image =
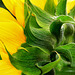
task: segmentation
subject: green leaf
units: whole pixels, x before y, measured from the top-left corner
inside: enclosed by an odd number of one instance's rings
[[[64,55],[64,51],[63,53],[58,51],[57,49],[56,52],[57,50],[59,54],[60,54],[61,58],[60,62],[56,65],[55,69],[58,69],[56,70],[61,71],[63,67],[71,64],[69,60],[68,62],[62,55],[66,56]],[[58,55],[55,53],[54,52],[56,51],[53,51],[50,56],[50,58],[52,62],[58,59]],[[68,53],[66,52],[65,50],[66,54]]]
[[[70,11],[69,15],[73,17],[74,19],[75,17],[75,5]]]
[[[74,25],[69,23],[65,23],[61,26],[60,35],[59,45],[70,43],[74,41],[73,39],[74,33]]]
[[[64,23],[69,23],[75,25],[75,21],[74,20],[71,16],[67,15],[60,15],[62,16],[58,16],[57,19],[58,20],[59,20]]]
[[[57,19],[58,20],[60,20],[62,22],[68,22],[73,21],[75,20],[71,17],[67,15],[60,15],[62,16],[58,16]]]
[[[58,20],[59,20],[64,23],[69,23],[75,25],[75,21],[74,20],[71,16],[65,15],[60,15],[62,16],[58,16],[57,19]]]
[[[64,28],[64,35],[67,39],[69,36],[72,36],[74,32],[74,25],[69,23],[65,23],[61,26]]]
[[[56,68],[59,72],[60,71],[66,66],[70,66],[71,64],[71,60],[72,60],[70,52],[68,51],[62,50],[64,51],[56,50],[60,55],[61,57],[61,61],[56,65],[55,70]],[[57,60],[58,58],[57,54],[56,56],[55,56]]]
[[[66,6],[67,0],[61,0],[57,6],[56,9],[56,14],[57,16],[62,15],[66,15]]]
[[[72,57],[70,51],[65,49],[61,49],[64,47],[61,46],[59,46],[55,49],[66,61],[71,62],[72,62]]]
[[[59,46],[55,49],[60,55],[61,53],[63,57],[67,58],[67,60],[71,62],[71,66],[74,67],[75,67],[75,43],[72,43],[70,44]]]
[[[22,43],[20,47],[26,48],[27,47],[32,47],[30,45],[26,43]]]
[[[24,13],[25,21],[28,15],[28,8],[27,3],[26,5],[27,0],[25,0],[24,5]]]
[[[47,0],[46,4],[45,5],[44,10],[52,15],[55,15],[56,7],[56,6],[54,2],[54,0]]]
[[[56,44],[56,40],[54,36],[52,35],[51,34],[49,31],[42,28],[34,27],[37,26],[33,24],[36,24],[33,22],[36,22],[34,17],[31,17],[30,20],[30,24],[29,22],[30,26],[30,29],[33,35],[37,38],[43,41],[46,41],[46,45],[48,43],[50,45],[54,46]]]
[[[68,62],[61,58],[60,62],[56,65],[55,69],[59,70],[57,71],[62,71],[62,69],[66,66],[70,65],[70,62]]]
[[[61,45],[73,42],[74,40],[73,41],[74,31],[74,25],[69,23],[66,23],[62,24],[60,31],[60,36],[58,45]]]
[[[7,49],[6,50],[9,56],[10,61],[13,66],[19,70],[21,70],[24,74],[29,75],[36,75],[34,74],[39,75],[41,73],[40,69],[36,67],[36,63],[37,63],[41,61],[49,61],[49,56],[38,48],[34,47],[26,47],[27,51],[26,51],[23,49],[18,50],[16,53],[11,56]]]
[[[42,42],[42,40],[40,40],[33,36],[33,35],[30,30],[29,25],[30,24],[27,24],[25,30],[25,34],[27,37],[26,41],[29,45],[33,46],[37,47],[36,46],[44,48],[42,49],[43,51],[49,53],[49,51],[47,48],[49,47],[47,46],[46,48],[45,43]],[[48,50],[45,51],[44,49],[46,49]],[[35,23],[34,25],[36,25]],[[35,22],[35,21],[34,20],[34,22]],[[51,48],[51,47],[50,46],[50,48]]]
[[[49,54],[50,52],[51,51],[52,51],[54,46],[56,42],[56,40],[51,34],[50,36],[50,32],[45,30],[45,29],[39,27],[35,19],[35,17],[30,17],[28,24],[26,26],[25,30],[25,34],[27,37],[26,41],[29,45],[34,46],[36,46],[40,48],[45,52]],[[37,29],[37,34],[36,32]],[[43,33],[44,33],[44,34],[43,35]],[[50,42],[50,40],[51,40],[51,41]]]
[[[42,75],[43,75],[51,70],[60,62],[61,58],[59,54],[58,53],[56,54],[60,57],[58,59],[53,62],[51,62],[43,66],[40,66],[38,63],[37,65],[42,71]]]
[[[30,38],[28,37],[26,41],[28,44],[34,47],[37,47],[38,48],[49,55],[51,53],[49,52],[53,50],[52,46],[48,46],[50,47],[50,51],[48,48],[47,43],[45,48],[44,44],[45,46],[45,42],[43,45],[42,41],[38,41],[40,42],[38,43],[34,41]],[[41,44],[40,45],[40,43],[41,43]]]
[[[60,30],[63,23],[59,20],[56,20],[52,22],[50,26],[50,32],[54,35],[55,35],[57,39],[59,38],[60,34]]]
[[[63,67],[61,71],[57,71],[59,70],[55,69],[55,75],[75,75],[75,68],[73,68],[69,66],[64,66],[66,67]]]
[[[68,50],[59,50],[59,49],[56,50],[60,54],[61,57],[61,61],[56,65],[56,67],[55,67],[55,75],[59,75],[62,74],[63,75],[63,74],[72,73],[73,74],[74,72],[73,73],[69,69],[73,70],[73,68],[70,66],[72,61],[71,53]],[[64,68],[67,68],[64,70]],[[66,70],[66,71],[65,71]],[[68,71],[68,72],[67,72]],[[63,73],[62,73],[63,72]]]
[[[73,41],[75,44],[75,28],[74,30]]]
[[[53,35],[55,35],[59,44],[60,46],[60,44],[64,44],[65,40],[67,44],[68,43],[69,43],[73,41],[74,27],[73,22],[74,22],[73,18],[69,16],[62,15],[60,16],[59,17],[58,15],[57,20],[53,21],[50,26],[50,30]],[[67,38],[67,42],[66,40]],[[70,37],[67,37],[68,36]]]
[[[55,18],[51,18],[53,17],[45,11],[37,7],[32,4],[30,4],[32,3],[28,0],[28,3],[27,3],[30,7],[30,12],[31,10],[34,15],[35,15],[37,23],[40,25],[38,26],[45,28],[49,26],[51,21]]]
[[[71,16],[65,15],[60,15],[62,16],[58,16],[57,19],[58,20],[59,20],[64,23],[68,23],[73,24],[75,25],[75,21],[74,20]]]

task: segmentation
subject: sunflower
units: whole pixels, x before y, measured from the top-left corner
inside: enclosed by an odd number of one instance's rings
[[[0,7],[0,40],[2,40],[10,53],[12,54],[16,52],[18,47],[23,43],[27,41],[26,40],[23,30],[22,26],[24,27],[25,22],[24,17],[24,0],[2,0],[4,4],[8,10],[4,9]],[[1,61],[0,59],[0,74],[3,75],[7,75],[5,74],[10,75],[21,75],[21,71],[17,70],[14,66],[12,66],[10,62],[7,54],[2,43],[0,41],[0,52],[2,59]],[[46,1],[47,0],[30,0],[33,4],[39,7],[44,10],[45,5]],[[72,8],[73,8],[75,4],[75,0],[68,0],[67,5],[67,13],[69,13]],[[58,3],[58,0],[54,0],[56,7]],[[71,7],[68,6],[70,5]]]

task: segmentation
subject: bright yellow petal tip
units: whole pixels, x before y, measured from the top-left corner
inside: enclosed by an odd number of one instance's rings
[[[32,3],[37,6],[41,8],[42,9],[44,9],[44,7],[46,3],[47,0],[30,0],[31,2]]]
[[[67,3],[67,13],[69,13],[71,9],[75,6],[75,0],[68,0]]]
[[[8,55],[3,52],[1,52],[2,60],[0,60],[0,75],[21,75],[21,71],[17,70],[10,62],[8,58]]]
[[[55,5],[57,6],[58,2],[58,0],[54,0]]]

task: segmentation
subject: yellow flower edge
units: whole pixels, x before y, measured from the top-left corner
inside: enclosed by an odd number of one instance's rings
[[[2,60],[0,60],[0,75],[21,75],[21,71],[18,70],[14,67],[13,67],[8,58],[8,55],[6,53],[2,52],[0,52],[2,57]]]
[[[25,42],[25,38],[24,33],[22,28],[14,18],[8,11],[2,8],[0,8],[0,40],[2,40],[5,44],[11,54],[16,52],[16,50],[18,47],[18,45],[19,47],[21,43]],[[0,49],[2,46],[0,42],[0,44]]]
[[[16,17],[18,16],[17,20],[6,10],[2,8],[0,8],[0,41],[1,39],[0,44],[0,54],[2,58],[2,60],[0,60],[0,74],[3,75],[21,75],[21,71],[18,70],[11,64],[7,54],[1,41],[3,41],[8,50],[11,54],[15,53],[20,45],[25,42],[25,38],[26,39],[24,35],[23,29],[22,29],[21,25],[23,25],[22,22],[23,22],[21,19],[19,23],[19,17],[23,16],[24,18],[23,14],[24,16],[23,12],[24,14],[24,11],[22,11],[23,13],[20,12],[19,14],[15,14],[19,12],[17,12],[19,9],[20,8],[16,9],[16,13],[14,14],[18,15]],[[20,10],[24,8],[22,6],[22,8]],[[10,4],[8,1],[7,2]],[[16,6],[18,6],[17,4]],[[6,0],[5,1],[6,3]],[[20,14],[22,15],[19,15]]]
[[[2,0],[7,9],[17,18],[17,22],[18,21],[20,25],[24,26],[25,22],[24,17],[24,3],[23,2],[25,1],[21,0]]]

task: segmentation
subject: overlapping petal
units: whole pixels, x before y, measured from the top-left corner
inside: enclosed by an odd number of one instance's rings
[[[8,50],[11,54],[15,53],[20,45],[25,42],[25,38],[24,33],[22,28],[14,17],[6,10],[2,8],[0,8],[0,41],[1,39],[0,44],[0,54],[2,58],[2,60],[0,60],[0,74],[3,75],[21,75],[21,71],[17,70],[14,66],[12,66],[10,62],[7,54],[3,45],[1,41],[3,41]]]
[[[11,11],[14,15],[15,13],[14,12],[14,8],[12,2],[11,4],[11,0],[2,0],[4,4],[6,7],[6,9],[7,7],[9,11],[10,9],[10,13]],[[12,0],[12,1],[13,1],[14,0]]]
[[[6,18],[4,19],[3,20],[3,21],[8,19],[9,20],[15,21],[16,23],[16,19],[6,10],[0,7],[0,17],[1,21],[0,19],[1,22],[2,18]]]
[[[1,15],[0,20],[0,40],[3,41],[6,46],[11,54],[15,53],[17,50],[17,49],[21,44],[21,43],[25,42],[25,38],[24,33],[22,27],[18,24],[13,16],[6,10],[2,8],[0,8],[0,17]],[[4,51],[4,48],[1,42],[0,43],[0,49],[3,49]]]
[[[23,2],[25,1],[21,0],[2,0],[7,9],[17,18],[17,20],[19,23],[20,24],[24,26],[25,21],[24,20],[24,3]]]

